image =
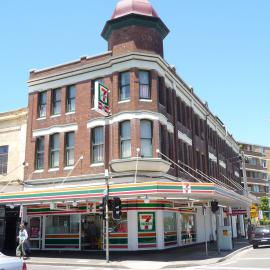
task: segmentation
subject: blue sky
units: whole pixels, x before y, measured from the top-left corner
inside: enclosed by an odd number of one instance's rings
[[[269,108],[270,96],[270,0],[202,0],[151,0],[152,4],[171,31],[165,42],[165,57],[168,62],[176,66],[178,74],[191,86],[203,101],[207,101],[213,113],[218,115],[236,139],[259,144],[270,145],[270,112]],[[106,20],[110,17],[118,0],[54,0],[38,1],[30,0],[24,1],[16,0],[0,1],[0,61],[1,87],[0,111],[4,111],[27,106],[27,82],[29,70],[35,68],[42,68],[76,59],[83,55],[93,55],[106,51],[106,42],[101,38],[100,34]]]

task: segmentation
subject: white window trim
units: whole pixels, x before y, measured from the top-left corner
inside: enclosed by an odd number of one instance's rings
[[[94,163],[89,166],[91,167],[100,167],[104,166],[104,165],[103,161],[102,163]]]
[[[61,116],[61,114],[54,114],[56,115],[51,115],[50,118],[56,118]]]
[[[127,103],[131,101],[130,99],[128,99],[124,100],[118,101],[118,105],[119,104]]]
[[[68,125],[62,125],[52,126],[48,128],[36,130],[33,131],[33,137],[36,137],[50,135],[56,133],[64,133],[73,131],[77,131],[78,127],[77,124],[70,124]]]
[[[167,130],[171,133],[174,133],[174,128],[173,124],[169,122],[167,118],[163,115],[159,113],[147,111],[133,111],[129,112],[122,112],[115,115],[109,118],[109,122],[110,126],[112,124],[121,122],[129,120],[137,119],[141,120],[144,119],[154,121],[158,121],[162,124],[167,126]],[[105,126],[105,119],[103,118],[96,118],[98,119],[89,120],[87,124],[87,128],[91,129],[100,126]]]
[[[51,168],[47,171],[52,172],[60,171],[59,170],[59,168]]]
[[[139,99],[140,102],[147,102],[151,103],[152,101],[152,99]]]
[[[192,139],[191,139],[185,134],[178,130],[178,138],[182,140],[188,144],[188,145],[192,146],[193,144],[193,143]]]

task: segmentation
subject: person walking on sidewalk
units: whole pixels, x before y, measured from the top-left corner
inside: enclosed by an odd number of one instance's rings
[[[21,257],[19,258],[24,257],[22,258],[26,259],[26,255],[25,250],[24,243],[28,238],[28,234],[25,228],[24,224],[20,224],[20,225],[19,229],[20,227],[18,238],[17,236],[19,243],[19,244],[16,250],[16,256]]]

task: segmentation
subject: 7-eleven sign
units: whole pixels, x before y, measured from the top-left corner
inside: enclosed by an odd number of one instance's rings
[[[184,184],[182,185],[183,189],[183,193],[186,194],[190,194],[192,190],[191,189],[191,185],[187,183],[188,184]]]
[[[101,83],[97,81],[95,83],[95,95],[94,106],[95,110],[104,115],[104,116],[108,116],[109,112],[109,90],[106,86]]]
[[[155,231],[155,213],[139,213],[138,215],[139,227],[139,231],[143,232],[144,231]]]

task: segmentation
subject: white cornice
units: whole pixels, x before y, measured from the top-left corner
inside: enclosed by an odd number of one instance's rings
[[[155,120],[160,122],[162,124],[167,126],[167,130],[171,133],[175,132],[174,131],[174,127],[163,114],[158,113],[149,111],[133,111],[131,112],[122,112],[114,115],[107,119],[109,125],[116,123],[122,122],[128,120],[137,119],[141,119],[139,120],[145,119],[153,121]],[[105,126],[106,122],[107,121],[103,118],[96,118],[98,119],[89,120],[87,124],[87,128],[93,128],[99,126]]]
[[[36,137],[50,135],[56,133],[62,133],[67,132],[76,131],[78,128],[77,124],[70,124],[68,125],[62,125],[52,126],[48,128],[43,129],[33,130],[33,137]]]
[[[190,138],[185,134],[180,131],[178,131],[178,138],[186,143],[191,146],[192,146],[193,142],[191,138]]]

